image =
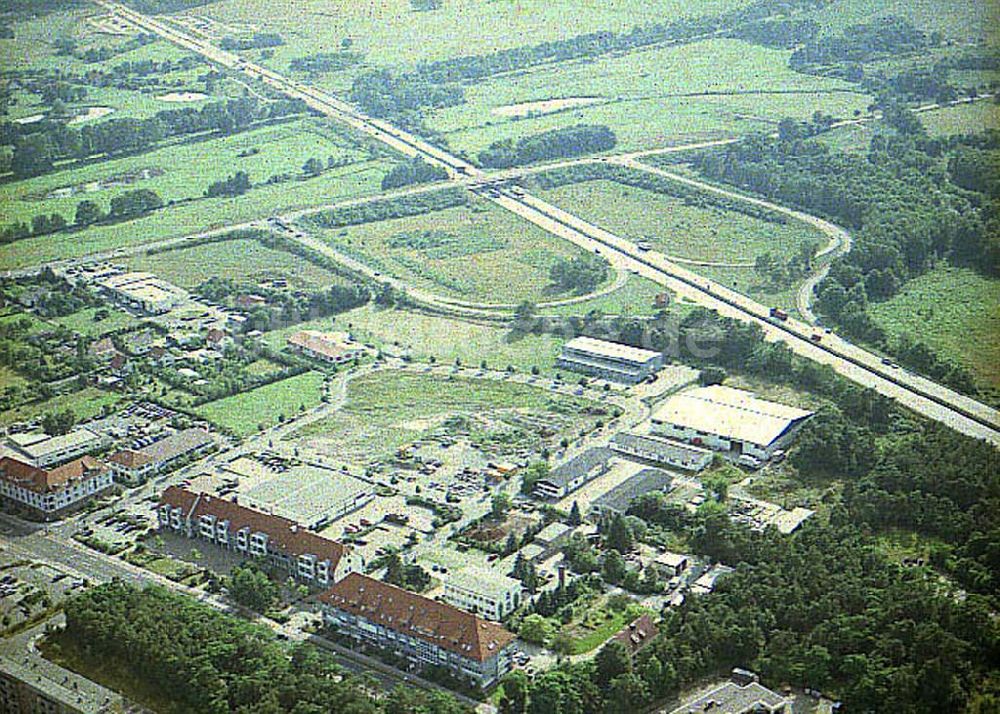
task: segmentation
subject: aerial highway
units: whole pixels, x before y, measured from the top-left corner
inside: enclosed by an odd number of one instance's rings
[[[188,32],[108,0],[92,1],[123,20],[201,55],[215,63],[250,76],[291,97],[302,99],[308,106],[367,135],[408,156],[418,156],[435,165],[444,167],[453,179],[468,179],[486,189],[480,195],[554,234],[597,252],[688,298],[725,316],[760,325],[768,339],[783,342],[797,354],[830,366],[845,377],[896,400],[915,411],[969,435],[1000,445],[1000,412],[939,384],[884,362],[882,358],[835,335],[826,334],[799,320],[771,318],[768,307],[692,272],[658,254],[640,250],[637,245],[589,223],[531,195],[519,187],[491,185],[492,177],[462,158],[457,157],[381,119],[371,118],[338,98],[218,48]],[[620,160],[632,163],[644,153],[639,151]],[[720,145],[731,140],[722,140],[705,145]]]

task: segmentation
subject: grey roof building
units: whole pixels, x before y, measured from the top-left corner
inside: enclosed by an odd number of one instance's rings
[[[615,455],[611,449],[604,447],[595,447],[582,453],[570,460],[551,470],[545,478],[538,481],[533,494],[539,497],[553,499],[561,498],[576,490],[589,481],[607,472],[609,468],[609,460]]]
[[[610,449],[635,459],[673,467],[695,472],[699,472],[710,465],[713,457],[710,450],[654,435],[636,434],[625,432],[618,432],[611,440]]]
[[[644,494],[652,492],[665,492],[672,489],[673,476],[669,473],[660,469],[648,468],[642,470],[630,477],[614,488],[602,495],[591,504],[590,512],[598,517],[622,513],[626,511],[633,500]]]

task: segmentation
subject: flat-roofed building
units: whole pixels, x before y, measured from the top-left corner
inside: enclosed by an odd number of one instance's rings
[[[609,445],[611,449],[630,458],[694,472],[699,472],[711,465],[713,454],[709,450],[651,434],[637,434],[619,431],[612,439]]]
[[[277,514],[317,530],[369,503],[375,496],[375,488],[373,484],[349,473],[317,463],[305,463],[295,460],[271,459],[269,464],[251,457],[241,457],[224,466],[224,475],[240,480],[240,501],[250,507]]]
[[[467,566],[453,575],[445,582],[444,599],[448,603],[467,611],[498,622],[518,608],[521,603],[522,585],[520,581],[489,569]]]
[[[580,336],[569,341],[563,345],[557,366],[562,368],[612,381],[628,384],[636,384],[646,379],[664,366],[664,357],[662,353],[635,347],[628,345],[584,336]]]
[[[418,667],[443,667],[459,678],[483,688],[493,685],[511,669],[511,652],[515,636],[500,625],[443,602],[439,602],[357,573],[352,573],[319,596],[326,623],[341,634],[390,652]]]
[[[178,288],[158,278],[151,273],[139,272],[130,272],[101,279],[97,284],[105,293],[120,304],[152,315],[165,313],[177,306],[184,298],[183,292]]]
[[[664,576],[668,578],[677,577],[687,570],[690,565],[690,560],[686,555],[666,551],[659,554],[651,565]]]
[[[40,432],[11,434],[7,439],[8,444],[19,458],[41,468],[46,468],[99,450],[108,445],[109,441],[105,436],[85,427],[77,427],[64,434],[51,436]]]
[[[673,710],[669,714],[702,714],[715,711],[719,714],[791,714],[792,710],[793,700],[778,694],[756,682],[752,682],[741,686],[732,681],[686,702]]]
[[[365,353],[365,347],[352,339],[347,332],[322,332],[314,330],[304,330],[295,333],[288,337],[287,343],[290,350],[308,357],[333,364],[340,364],[352,361]]]
[[[762,460],[769,459],[777,450],[786,448],[812,412],[760,399],[749,392],[720,385],[713,385],[679,393],[669,398],[653,413],[651,430],[659,435],[738,456],[745,455]]]
[[[141,483],[153,473],[161,472],[180,460],[203,452],[213,447],[216,443],[208,432],[199,428],[189,428],[171,434],[137,450],[125,449],[115,453],[108,460],[111,468],[118,480],[131,485]]]
[[[533,493],[536,497],[550,499],[560,499],[578,489],[586,483],[606,473],[610,467],[609,463],[614,454],[608,447],[596,447],[587,450],[566,462],[550,470],[545,477],[537,481]]]
[[[157,507],[159,529],[180,533],[212,544],[246,558],[261,558],[300,581],[320,587],[326,587],[354,572],[364,569],[364,561],[360,555],[341,543],[319,535],[288,519],[254,510],[224,499],[172,486],[165,490]]]
[[[624,514],[634,500],[647,493],[665,493],[672,489],[674,476],[667,472],[653,468],[644,468],[602,495],[590,504],[590,512],[596,519],[617,514]]]
[[[7,456],[0,459],[0,494],[7,500],[26,509],[34,517],[46,520],[57,518],[95,496],[102,494],[113,485],[112,473],[106,464],[87,455],[49,470]]]

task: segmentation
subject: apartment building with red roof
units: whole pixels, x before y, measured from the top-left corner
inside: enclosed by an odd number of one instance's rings
[[[388,651],[417,667],[444,666],[456,676],[482,688],[489,687],[510,671],[512,647],[516,636],[500,625],[448,604],[434,600],[358,573],[352,573],[319,596],[326,623],[343,635]]]
[[[6,500],[26,509],[32,517],[48,520],[54,519],[77,507],[87,500],[106,491],[113,485],[112,473],[106,464],[90,456],[85,456],[51,469],[42,468],[9,456],[0,458],[0,494]]]
[[[199,539],[248,558],[260,558],[302,582],[325,588],[364,567],[363,558],[349,547],[311,531],[289,519],[251,509],[229,500],[171,485],[164,491],[157,508],[159,528],[184,534],[188,537]]]

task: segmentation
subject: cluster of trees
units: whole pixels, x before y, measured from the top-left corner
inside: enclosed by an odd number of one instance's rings
[[[206,197],[233,196],[237,196],[245,193],[251,189],[251,183],[248,174],[243,171],[238,171],[226,179],[214,182],[210,184],[205,193]]]
[[[788,60],[793,69],[801,69],[809,65],[827,65],[849,63],[861,63],[886,54],[899,54],[924,50],[941,42],[940,34],[929,37],[906,20],[894,16],[879,19],[869,24],[860,24],[849,27],[842,35],[816,37],[795,51]]]
[[[931,564],[945,571],[970,591],[995,596],[1000,590],[1000,528],[995,516],[1000,510],[1000,491],[997,487],[1000,470],[1000,456],[990,444],[961,436],[937,423],[922,423],[918,428],[883,441],[870,466],[860,477],[847,482],[843,499],[853,521],[876,530],[904,529],[929,537],[935,544],[930,548]]]
[[[76,415],[72,410],[67,408],[62,410],[47,412],[42,416],[41,423],[42,429],[45,434],[52,436],[66,434],[74,427],[77,421]]]
[[[8,243],[30,237],[50,234],[66,228],[67,222],[61,214],[53,213],[48,215],[38,214],[32,218],[31,223],[19,222],[7,225],[0,230],[0,243]]]
[[[777,139],[755,137],[720,151],[706,153],[696,162],[700,171],[711,179],[745,187],[768,197],[825,216],[853,230],[852,252],[834,261],[829,274],[817,289],[817,308],[853,336],[891,350],[894,346],[866,312],[870,302],[891,299],[908,279],[921,274],[943,258],[995,275],[1000,269],[1000,242],[994,229],[1000,222],[987,194],[994,186],[988,177],[989,155],[977,155],[978,148],[960,147],[928,138],[912,113],[894,102],[884,105],[885,118],[866,156],[832,153],[822,144],[785,132]],[[932,365],[930,375],[959,389],[972,390],[972,379],[959,366],[939,360]],[[950,153],[950,171],[941,165],[941,157]],[[970,193],[970,186],[984,193],[979,199]],[[950,181],[952,172],[962,184]]]
[[[248,563],[235,566],[225,581],[226,587],[231,598],[239,604],[258,612],[266,612],[278,599],[280,587],[263,570],[253,563]]]
[[[388,200],[376,201],[331,209],[311,216],[307,220],[322,228],[337,228],[346,226],[386,220],[433,212],[467,204],[468,196],[464,189],[450,188],[444,190],[401,197]]]
[[[0,144],[14,145],[9,168],[18,179],[50,172],[56,161],[85,159],[95,155],[115,156],[148,150],[165,139],[204,132],[231,134],[245,129],[256,122],[282,118],[305,112],[305,106],[300,100],[280,100],[266,103],[253,98],[243,98],[205,105],[200,108],[181,108],[164,110],[147,119],[124,117],[73,127],[59,121],[45,120],[31,124],[16,124],[8,121],[0,125]]]
[[[516,141],[509,139],[494,142],[479,154],[478,160],[481,165],[494,168],[505,168],[547,160],[598,153],[608,151],[616,145],[617,139],[613,131],[605,125],[575,125],[555,129],[522,138]]]
[[[363,72],[354,79],[350,92],[350,101],[374,117],[391,117],[405,121],[408,117],[419,123],[419,119],[415,117],[425,108],[438,108],[458,105],[465,101],[464,90],[460,84],[432,82],[416,74],[398,74],[386,69]]]
[[[812,241],[805,241],[800,244],[796,253],[788,258],[784,259],[769,252],[756,256],[754,267],[757,274],[773,286],[786,287],[803,276],[810,270],[817,247],[816,243]]]
[[[366,304],[372,298],[368,288],[360,284],[344,285],[333,285],[327,288],[308,293],[266,288],[258,285],[241,283],[233,279],[214,276],[196,287],[196,293],[209,300],[234,306],[237,296],[253,293],[265,298],[266,304],[249,310],[246,329],[266,331],[344,312]]]
[[[431,582],[431,576],[425,569],[415,562],[405,563],[398,553],[390,553],[385,560],[386,570],[383,580],[388,583],[419,593],[427,589]]]
[[[224,37],[220,42],[221,49],[229,51],[241,51],[255,49],[261,49],[278,47],[285,44],[281,34],[270,32],[258,32],[249,37],[239,38],[231,36]]]
[[[117,580],[88,590],[65,602],[66,628],[58,642],[81,656],[119,668],[183,710],[219,714],[238,711],[272,714],[287,712],[306,714],[328,710],[333,702],[338,710],[361,714],[401,714],[408,711],[429,714],[460,714],[467,710],[448,695],[426,693],[416,688],[398,689],[377,701],[362,682],[339,668],[333,660],[311,645],[284,646],[269,630],[218,611],[194,599],[156,587],[141,589]]]
[[[388,190],[402,187],[407,185],[444,180],[448,178],[448,173],[443,167],[430,164],[418,156],[395,166],[383,177],[381,184],[382,190]]]
[[[290,71],[307,73],[313,75],[328,72],[334,72],[347,69],[359,63],[365,57],[362,53],[345,49],[335,52],[321,53],[295,58],[289,64]]]
[[[559,258],[551,266],[549,272],[550,281],[562,292],[572,292],[578,294],[585,294],[593,291],[602,284],[607,277],[608,265],[603,259],[589,254],[572,258]]]

